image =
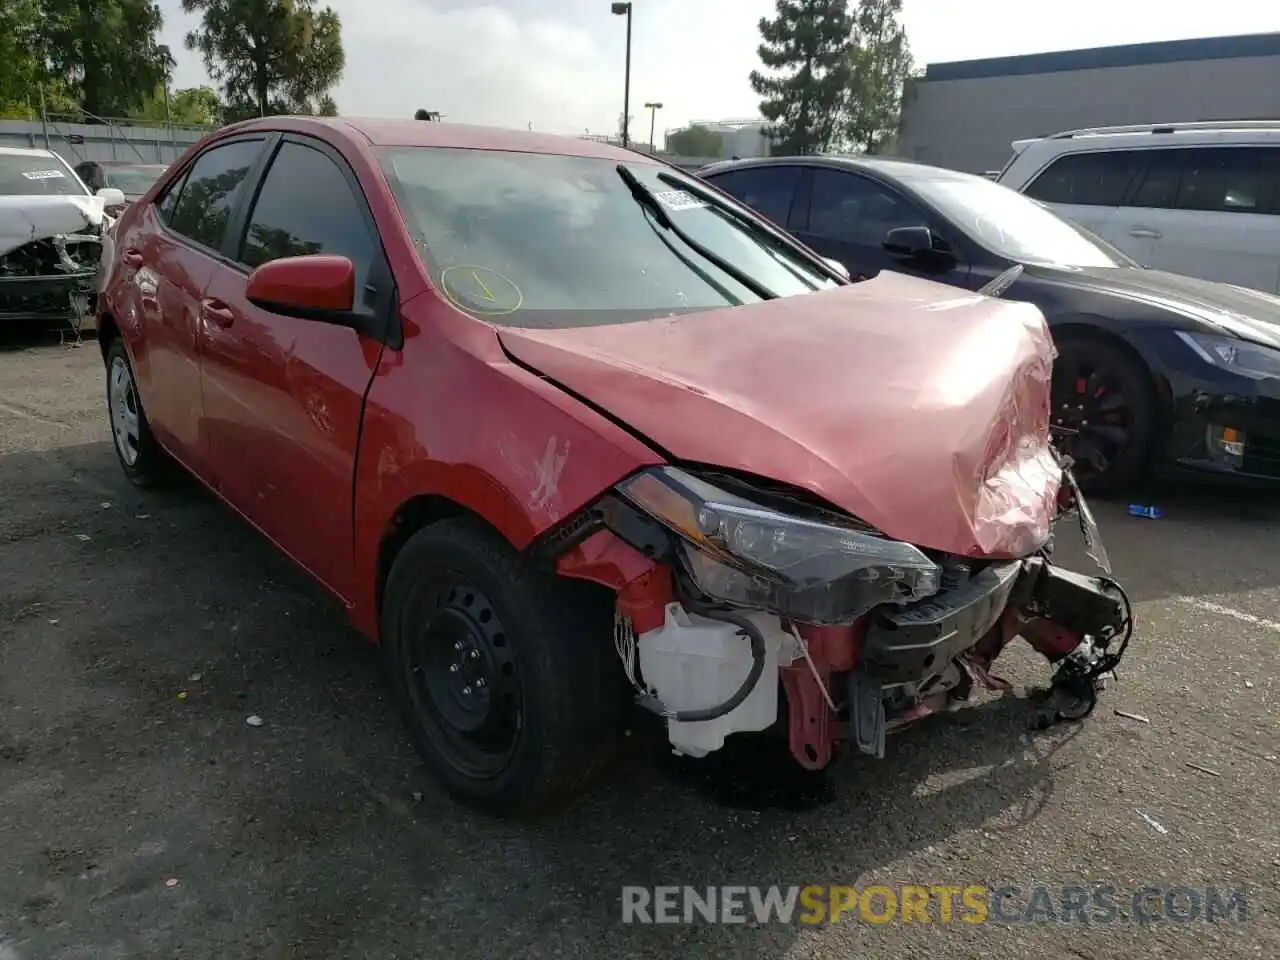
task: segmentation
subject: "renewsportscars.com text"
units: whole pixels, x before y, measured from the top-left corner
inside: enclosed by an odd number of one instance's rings
[[[1242,923],[1248,919],[1247,891],[1235,888],[1148,885],[1126,889],[1108,885],[1034,885],[1024,887],[975,885],[831,886],[623,887],[622,892],[622,922],[630,924],[691,924],[695,923],[818,924],[854,921],[872,924],[903,923],[1030,924],[1044,922],[1106,925],[1116,923]]]

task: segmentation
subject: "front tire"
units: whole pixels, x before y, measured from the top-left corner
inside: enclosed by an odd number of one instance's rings
[[[166,455],[152,434],[139,396],[133,371],[123,341],[117,336],[109,345],[106,356],[106,380],[108,413],[114,448],[123,471],[132,483],[143,488],[159,485],[171,478],[171,467]]]
[[[1089,493],[1106,494],[1127,491],[1146,479],[1155,433],[1155,402],[1146,370],[1124,350],[1097,336],[1076,334],[1062,339],[1053,369],[1050,422],[1055,443],[1076,462],[1074,471],[1082,490]]]
[[[386,584],[381,617],[384,655],[390,679],[421,757],[454,800],[485,813],[507,816],[541,813],[567,802],[616,749],[625,694],[611,641],[612,599],[609,593],[532,569],[505,540],[476,521],[449,518],[415,533],[397,555]]]

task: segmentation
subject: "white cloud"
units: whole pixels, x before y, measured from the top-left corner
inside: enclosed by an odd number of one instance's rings
[[[343,113],[408,117],[420,106],[441,111],[454,120],[569,133],[613,133],[622,109],[625,22],[611,13],[608,0],[323,0],[342,14],[348,66],[336,96]],[[1173,18],[1163,0],[1083,0],[1049,11],[1019,0],[905,0],[905,21],[916,58],[921,63],[1191,37],[1280,30],[1280,9],[1252,0],[1218,0],[1210,6],[1181,6]],[[757,20],[772,13],[774,0],[635,0],[631,102],[633,140],[648,140],[649,119],[642,105],[648,99],[662,102],[657,131],[696,119],[755,115],[757,102],[746,77],[756,64]],[[166,37],[179,61],[174,84],[184,86],[208,81],[197,56],[183,48],[182,37],[196,22],[181,13],[178,0],[160,0],[167,16]]]

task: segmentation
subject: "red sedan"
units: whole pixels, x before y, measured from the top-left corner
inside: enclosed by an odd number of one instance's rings
[[[890,273],[859,284],[718,190],[648,157],[589,141],[445,124],[276,117],[227,127],[191,148],[122,218],[98,319],[114,445],[126,475],[143,486],[187,470],[343,601],[354,623],[385,651],[393,684],[424,759],[454,797],[483,809],[513,814],[563,799],[610,754],[629,698],[654,711],[677,751],[702,757],[732,735],[783,724],[798,763],[820,769],[844,742],[882,756],[886,731],[966,695],[1010,639],[1021,635],[1056,665],[1048,714],[1076,718],[1093,708],[1096,681],[1119,661],[1131,628],[1127,599],[1111,577],[1069,574],[1050,563],[1052,524],[1075,485],[1047,440],[1052,343],[1038,310]],[[1082,524],[1106,566],[1087,507],[1076,501]]]

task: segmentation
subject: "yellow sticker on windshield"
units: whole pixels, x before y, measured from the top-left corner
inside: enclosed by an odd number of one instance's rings
[[[485,316],[499,316],[511,314],[519,310],[523,304],[523,294],[515,282],[505,275],[491,268],[480,265],[452,265],[441,271],[439,282],[440,290],[453,305],[464,312]]]

